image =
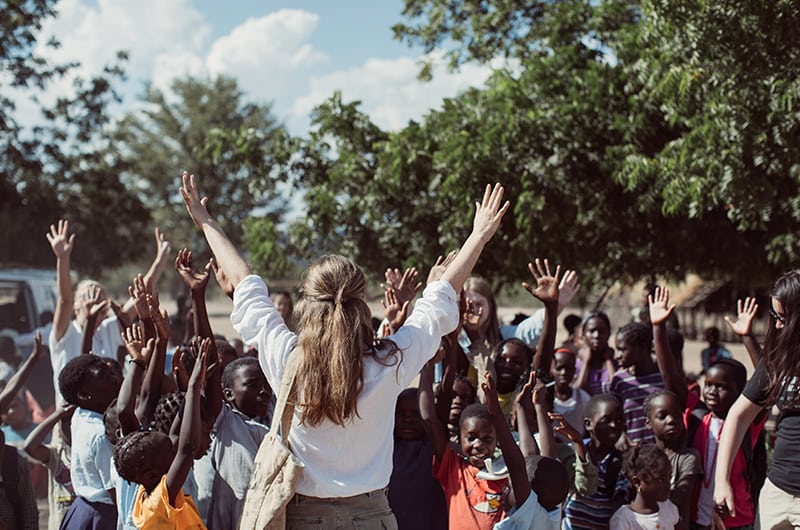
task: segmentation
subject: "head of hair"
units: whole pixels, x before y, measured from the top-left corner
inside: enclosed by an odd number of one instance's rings
[[[39,318],[39,326],[41,327],[45,326],[53,321],[54,317],[54,312],[49,310],[45,310],[40,313]]]
[[[397,402],[410,399],[416,400],[418,395],[418,388],[406,388],[399,394],[397,398]]]
[[[573,335],[575,328],[581,325],[582,321],[579,315],[573,314],[568,314],[563,320],[563,324],[569,336]]]
[[[622,326],[619,330],[617,336],[625,341],[628,347],[643,352],[649,353],[652,348],[652,326],[639,322],[631,322]]]
[[[502,340],[494,345],[492,349],[491,358],[496,359],[497,356],[500,355],[506,345],[511,345],[521,349],[524,353],[526,357],[528,366],[530,366],[533,361],[534,355],[535,352],[530,347],[530,346],[520,339],[515,337]]]
[[[652,402],[656,399],[663,396],[668,395],[673,397],[680,403],[678,396],[673,392],[669,390],[661,389],[657,389],[646,396],[646,397],[643,403],[643,411],[646,418],[650,418],[652,411]]]
[[[474,403],[475,399],[477,399],[477,390],[472,381],[468,377],[461,375],[457,375],[454,380],[454,386],[456,382],[460,382],[466,384],[470,389],[472,393],[472,398],[470,403]]]
[[[613,404],[621,408],[622,404],[619,399],[614,394],[608,393],[602,393],[592,396],[586,403],[584,413],[587,418],[591,418],[597,411],[601,404]]]
[[[570,480],[565,466],[556,459],[537,455],[530,455],[525,458],[526,469],[531,488],[537,495],[539,503],[548,511],[552,510],[562,504],[570,490]]]
[[[69,361],[64,367],[60,373],[58,378],[60,391],[67,403],[80,406],[81,405],[79,395],[86,385],[86,381],[91,375],[91,370],[96,368],[101,370],[104,366],[108,359],[94,355],[81,355]]]
[[[643,476],[650,476],[650,470],[656,469],[660,462],[666,462],[669,466],[669,460],[666,454],[653,443],[643,443],[632,446],[625,454],[623,460],[623,471],[631,482],[639,479]]]
[[[725,370],[729,374],[731,382],[737,386],[739,393],[743,390],[747,382],[747,371],[745,366],[740,362],[731,358],[720,358],[708,368],[720,368]]]
[[[611,329],[611,325],[610,320],[608,316],[605,312],[599,310],[595,310],[589,312],[585,314],[581,322],[581,329],[585,331],[586,326],[589,321],[593,319],[598,319],[604,322],[610,333]]]
[[[169,434],[176,416],[180,413],[185,401],[185,394],[179,391],[175,391],[161,396],[156,406],[153,417],[152,423],[153,429],[165,434]]]
[[[141,484],[143,476],[148,472],[152,471],[152,461],[154,456],[164,449],[160,442],[165,435],[159,432],[143,431],[136,431],[125,436],[116,443],[114,448],[113,457],[119,475],[127,481]]]
[[[228,364],[223,371],[221,379],[223,389],[224,388],[230,388],[234,385],[235,379],[240,368],[248,366],[255,366],[260,369],[259,361],[255,358],[251,357],[242,357],[236,359]]]
[[[363,387],[364,356],[386,355],[381,361],[388,365],[400,363],[400,353],[392,341],[376,340],[371,325],[371,311],[365,300],[366,280],[360,268],[349,259],[336,255],[329,255],[323,257],[310,267],[302,287],[302,298],[298,303],[295,313],[299,316],[298,329],[298,345],[304,353],[297,374],[298,386],[303,394],[298,398],[302,423],[315,427],[326,419],[342,426],[350,418],[358,415],[357,401]]]
[[[771,296],[778,300],[782,307],[785,321],[782,329],[776,329],[775,323],[769,326],[766,336],[764,351],[764,361],[766,370],[769,376],[766,390],[767,396],[767,403],[774,404],[781,397],[787,401],[786,406],[790,406],[796,404],[800,398],[800,392],[794,391],[788,391],[795,377],[800,375],[800,343],[798,339],[800,332],[800,269],[794,269],[783,274],[777,279],[772,289]]]
[[[459,428],[467,420],[473,418],[478,418],[490,422],[492,418],[485,404],[481,403],[473,403],[464,408],[459,418]]]
[[[16,345],[14,341],[10,336],[6,335],[0,335],[0,359],[12,364],[16,363],[17,357],[17,349]]]
[[[221,358],[236,359],[238,356],[237,352],[233,346],[225,339],[215,339],[215,343],[217,350],[218,354]]]
[[[481,330],[490,344],[494,344],[502,340],[500,333],[500,327],[497,315],[497,305],[493,289],[489,283],[483,278],[477,276],[473,276],[468,278],[463,287],[463,292],[473,291],[487,299],[488,305],[488,318],[486,322],[486,329]]]

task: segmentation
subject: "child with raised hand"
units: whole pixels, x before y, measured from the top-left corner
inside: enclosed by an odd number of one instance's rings
[[[646,396],[655,390],[664,388],[664,383],[658,367],[651,356],[652,340],[651,326],[633,321],[621,327],[616,336],[616,343],[620,368],[613,376],[607,390],[618,398],[623,405],[627,441],[631,443],[652,442],[655,438],[647,425],[643,409],[643,403]]]
[[[684,427],[684,408],[679,397],[675,393],[668,390],[656,390],[645,399],[644,410],[648,425],[654,433],[656,440],[656,446],[666,454],[670,462],[671,472],[669,497],[678,509],[681,519],[674,527],[681,530],[689,530],[692,518],[691,507],[698,482],[703,476],[700,454],[695,448],[686,446],[686,431]]]
[[[31,458],[47,468],[48,474],[48,530],[58,530],[65,515],[75,496],[70,476],[71,452],[71,438],[69,425],[75,406],[66,404],[59,407],[30,433],[25,441],[24,450]],[[50,445],[44,442],[54,427],[60,430],[60,436],[54,436]]]
[[[611,325],[608,316],[603,311],[593,311],[584,316],[581,328],[581,334],[583,338],[583,346],[579,352],[576,367],[578,374],[574,384],[575,388],[581,388],[591,395],[596,395],[604,392],[604,388],[609,384],[618,367],[615,358],[614,350],[608,344],[611,331]]]
[[[182,487],[190,471],[200,442],[201,432],[200,407],[200,396],[206,373],[206,365],[211,339],[204,339],[201,352],[193,368],[188,387],[177,448],[168,435],[153,431],[132,433],[121,440],[114,449],[114,461],[122,478],[140,484],[134,508],[134,523],[141,530],[172,528],[176,529],[197,528],[206,529],[191,498],[184,494]]]
[[[494,528],[501,530],[513,529],[517,530],[540,529],[555,530],[559,528],[561,519],[560,505],[568,491],[567,473],[563,466],[552,458],[540,456],[531,432],[527,425],[524,413],[519,415],[521,449],[515,443],[511,432],[503,416],[493,378],[487,372],[485,376],[484,391],[487,398],[487,409],[490,413],[510,479],[512,490],[508,497],[510,508],[507,518],[495,524]],[[532,374],[520,394],[523,401],[531,401],[531,388],[536,377]],[[534,392],[544,393],[541,384]],[[546,430],[549,431],[549,421],[545,416]],[[551,443],[548,445],[555,445],[550,431]],[[543,437],[547,437],[547,432],[542,432]],[[542,487],[546,482],[547,488]]]
[[[635,489],[636,495],[632,502],[619,508],[610,520],[610,528],[617,530],[672,530],[681,518],[677,508],[669,499],[670,489],[670,465],[666,454],[653,444],[644,443],[632,447],[625,453],[624,472]]]
[[[432,474],[433,450],[420,414],[418,392],[417,388],[407,388],[398,397],[395,413],[393,469],[389,484],[388,494],[389,504],[396,518],[399,530],[439,530],[447,527],[447,509],[442,489],[438,481]],[[420,384],[430,384],[433,369],[430,362],[423,370]]]
[[[432,368],[428,367],[422,371],[419,391],[420,413],[430,435],[434,456],[433,473],[442,485],[448,510],[449,528],[462,530],[473,529],[490,529],[505,517],[505,502],[509,492],[508,478],[493,480],[478,478],[478,473],[486,468],[485,460],[493,457],[497,444],[497,430],[498,420],[509,434],[508,444],[514,444],[503,415],[494,399],[494,414],[483,404],[474,404],[465,408],[460,417],[460,434],[461,456],[448,444],[445,430],[437,415],[433,397]]]
[[[597,491],[598,477],[597,469],[588,453],[583,435],[559,413],[552,412],[547,415],[553,423],[552,429],[556,435],[560,435],[571,442],[575,457],[573,461],[564,460],[568,474],[571,493],[586,496],[592,495]]]
[[[678,456],[681,452],[677,441],[670,439],[678,434],[666,434],[664,447],[669,455],[673,469],[672,481],[673,499],[678,506],[682,517],[680,526],[691,524],[705,529],[716,523],[713,505],[714,473],[716,464],[717,444],[728,411],[747,381],[746,370],[742,364],[732,359],[721,359],[708,369],[703,389],[703,402],[687,389],[681,371],[670,350],[666,323],[676,306],[669,304],[669,289],[657,287],[649,299],[651,320],[653,324],[654,340],[657,361],[668,393],[655,395],[649,405],[666,405],[662,417],[674,416],[674,402],[683,409],[683,425],[674,425],[675,431],[685,427],[687,445],[695,450],[700,458],[700,471],[695,470],[689,455]],[[736,519],[727,523],[732,527],[747,526],[753,523],[754,505],[746,477],[748,473],[744,452],[740,449],[733,475],[736,486],[737,508],[743,508]],[[685,483],[691,475],[703,477],[691,495],[691,510],[686,521],[687,500],[686,496],[691,487]],[[741,300],[739,304],[740,313],[737,326],[752,320],[755,310],[751,303],[742,308]],[[759,418],[751,426],[751,440],[754,444],[764,426],[765,418]],[[675,455],[670,455],[671,449],[676,449]],[[666,409],[673,409],[668,414]]]
[[[115,504],[115,491],[111,468],[113,448],[106,435],[103,415],[118,394],[122,380],[122,371],[115,360],[91,355],[81,355],[68,362],[59,375],[60,391],[66,402],[77,407],[73,415],[70,427],[72,439],[76,441],[71,447],[71,478],[76,497],[64,517],[62,528],[72,530],[92,529],[97,530],[115,529],[117,525],[117,510]]]
[[[565,506],[563,529],[588,529],[593,530],[609,528],[609,521],[611,517],[620,506],[628,501],[628,490],[629,484],[622,471],[622,454],[614,447],[624,430],[624,417],[621,402],[612,394],[599,394],[592,397],[587,404],[584,425],[590,437],[585,443],[588,448],[588,454],[597,471],[597,486],[595,492],[590,494],[572,493]]]
[[[733,332],[737,334],[741,339],[744,345],[754,367],[757,366],[762,356],[762,350],[760,345],[752,333],[752,323],[757,313],[759,308],[755,298],[748,297],[743,300],[739,299],[737,302],[737,318],[735,321],[726,315],[725,320]]]

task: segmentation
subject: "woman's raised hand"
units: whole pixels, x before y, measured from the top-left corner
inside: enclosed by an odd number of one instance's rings
[[[503,217],[510,206],[510,201],[502,202],[504,191],[503,186],[498,183],[493,186],[487,184],[482,201],[476,204],[476,212],[473,227],[473,233],[479,236],[483,242],[488,242],[497,230]]]
[[[208,198],[204,196],[201,198],[196,184],[195,175],[190,175],[184,170],[182,177],[182,184],[180,191],[188,212],[191,218],[197,227],[202,230],[203,223],[209,222],[213,221],[207,209]]]

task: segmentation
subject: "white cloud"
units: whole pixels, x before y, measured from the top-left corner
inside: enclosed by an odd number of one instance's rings
[[[452,97],[472,86],[482,86],[493,69],[501,64],[484,65],[464,64],[458,72],[449,72],[441,54],[434,54],[430,56],[434,64],[433,79],[427,83],[416,79],[420,69],[419,61],[408,57],[392,59],[369,58],[360,66],[310,78],[308,93],[295,99],[289,110],[289,125],[294,130],[304,130],[308,125],[308,116],[314,107],[332,95],[335,90],[340,90],[345,101],[360,100],[362,109],[380,127],[390,130],[400,129],[412,119],[418,120],[431,109],[439,108],[444,98]]]
[[[310,69],[327,61],[326,55],[313,48],[309,42],[319,22],[319,15],[296,9],[282,9],[262,17],[249,19],[231,31],[229,35],[217,39],[212,45],[206,60],[208,72],[213,76],[224,74],[236,77],[240,85],[252,97],[258,99],[280,99],[302,87]]]

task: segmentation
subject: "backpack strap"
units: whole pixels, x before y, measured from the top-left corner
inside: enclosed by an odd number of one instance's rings
[[[297,345],[290,353],[287,359],[281,379],[281,385],[278,391],[277,398],[271,425],[271,431],[275,433],[279,433],[281,440],[288,446],[287,442],[295,407],[296,397],[295,378],[301,361],[303,357],[303,350]]]
[[[695,436],[705,417],[710,412],[701,400],[691,411],[691,412],[687,417],[687,437],[686,441],[688,446],[691,447]]]

